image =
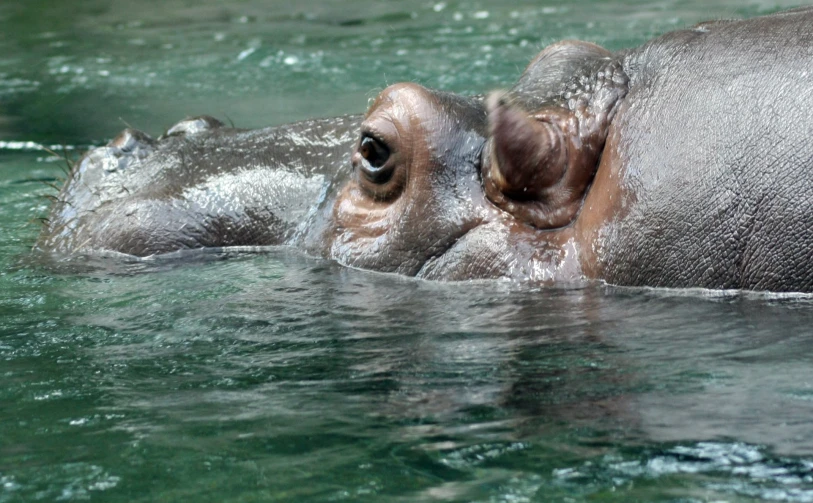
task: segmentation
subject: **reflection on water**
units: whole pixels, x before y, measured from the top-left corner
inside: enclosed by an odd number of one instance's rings
[[[80,5],[39,1],[0,4],[0,197],[0,454],[0,502],[41,500],[182,501],[738,501],[813,501],[813,298],[696,291],[639,290],[603,287],[533,290],[502,282],[438,284],[345,269],[283,249],[191,253],[181,258],[134,261],[112,258],[44,264],[26,255],[50,201],[42,199],[64,175],[54,157],[34,149],[34,143],[77,145],[102,142],[123,127],[120,117],[154,133],[186,114],[227,113],[241,125],[259,125],[363,109],[371,91],[401,79],[462,92],[478,92],[510,82],[539,46],[558,38],[587,38],[616,49],[700,19],[755,14],[791,4],[777,2],[575,2],[559,5],[530,2],[331,2],[267,3],[163,2],[146,9],[132,2],[91,0]]]
[[[11,441],[2,443],[0,473],[7,478],[8,495],[41,493],[53,498],[72,490],[75,497],[103,488],[115,499],[133,494],[180,498],[198,494],[204,479],[216,500],[237,494],[310,500],[356,499],[375,496],[397,500],[508,501],[512,498],[554,501],[601,496],[612,501],[664,500],[701,494],[700,501],[748,498],[794,501],[813,500],[813,397],[811,300],[697,292],[691,295],[595,287],[578,290],[529,290],[505,283],[436,284],[346,269],[284,250],[221,261],[198,257],[193,264],[110,264],[72,279],[24,270],[15,273],[16,280],[41,293],[38,302],[3,319],[5,333],[26,332],[4,338],[4,403],[14,400],[16,410],[2,412],[3,430]]]

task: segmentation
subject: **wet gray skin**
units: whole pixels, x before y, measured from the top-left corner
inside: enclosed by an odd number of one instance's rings
[[[183,249],[218,246],[288,244],[350,266],[441,280],[505,278],[544,284],[602,280],[620,285],[757,289],[777,291],[813,291],[813,216],[809,210],[813,187],[813,9],[806,8],[745,21],[720,21],[670,33],[633,50],[611,53],[589,43],[570,41],[552,45],[537,56],[511,91],[481,100],[428,90],[413,84],[400,84],[384,90],[365,116],[314,121],[251,132],[223,128],[208,119],[182,123],[157,142],[131,131],[84,157],[61,193],[37,248],[69,254],[113,251],[142,256]]]
[[[76,165],[53,207],[48,224],[38,242],[38,248],[62,254],[117,252],[139,256],[153,255],[194,248],[236,246],[261,246],[287,243],[304,227],[316,203],[332,186],[346,180],[351,145],[356,141],[359,118],[351,116],[302,122],[294,125],[248,131],[224,127],[218,120],[206,117],[185,120],[177,124],[156,140],[139,131],[126,129],[106,146],[89,151]]]

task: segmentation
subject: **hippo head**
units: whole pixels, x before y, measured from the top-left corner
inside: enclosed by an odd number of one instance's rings
[[[590,43],[567,41],[548,47],[533,60],[516,84],[508,93],[495,93],[488,98],[465,97],[429,90],[415,84],[397,84],[381,92],[364,118],[352,158],[353,176],[340,190],[324,221],[330,224],[317,240],[325,247],[321,253],[349,266],[439,279],[517,277],[539,281],[549,280],[564,281],[581,277],[576,242],[583,242],[576,220],[596,171],[616,106],[626,93],[627,80],[618,61],[605,49]]]
[[[358,141],[351,156],[353,175],[338,191],[337,196],[324,215],[325,226],[312,241],[322,248],[319,252],[348,266],[436,279],[460,279],[522,276],[553,279],[553,273],[565,267],[575,277],[579,269],[573,254],[567,254],[568,233],[539,227],[498,204],[516,197],[516,193],[502,193],[492,185],[489,191],[501,194],[502,199],[495,202],[484,188],[483,172],[493,171],[491,157],[496,150],[505,166],[518,155],[530,155],[558,162],[560,154],[550,151],[557,146],[539,140],[534,122],[507,119],[518,113],[495,106],[489,111],[484,100],[477,97],[465,97],[427,89],[415,84],[396,84],[384,90],[373,103],[361,124]],[[527,176],[537,186],[559,181],[563,168],[557,167],[558,172],[548,176]],[[526,163],[514,162],[513,166],[540,169],[546,168]],[[523,142],[518,146],[500,148],[502,142]],[[535,196],[522,194],[518,199],[529,202]],[[529,128],[527,135],[522,132],[523,124]]]
[[[294,245],[352,267],[445,280],[505,277],[537,281],[581,278],[578,243],[585,242],[578,228],[578,214],[597,165],[615,105],[627,84],[608,52],[591,44],[568,42],[549,47],[534,60],[511,91],[485,99],[430,90],[415,84],[396,84],[382,91],[365,115],[311,121],[253,131],[226,128],[213,118],[183,120],[156,140],[138,131],[127,130],[107,145],[90,151],[78,162],[57,199],[36,248],[59,253],[111,252],[147,256],[189,249],[236,246]]]

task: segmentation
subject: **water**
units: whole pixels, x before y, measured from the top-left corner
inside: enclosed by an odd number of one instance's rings
[[[126,122],[155,134],[186,115],[208,113],[250,127],[363,110],[369,98],[389,83],[406,80],[472,94],[508,85],[539,48],[559,38],[588,38],[615,50],[703,19],[754,15],[792,6],[794,2],[548,2],[315,2],[136,2],[88,0],[81,2],[17,1],[0,5],[0,280],[0,501],[530,501],[813,502],[813,299],[718,292],[633,290],[596,286],[580,290],[533,290],[498,282],[444,285],[351,270],[282,249],[251,255],[206,253],[175,260],[43,264],[27,256],[53,189],[63,175],[58,158],[35,148],[35,143],[66,146],[70,155],[111,138]]]

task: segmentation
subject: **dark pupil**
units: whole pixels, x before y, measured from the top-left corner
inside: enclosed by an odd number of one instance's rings
[[[362,138],[359,148],[359,151],[362,156],[369,164],[373,168],[380,168],[385,164],[389,157],[389,149],[384,145],[372,137],[366,136]]]

